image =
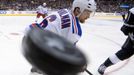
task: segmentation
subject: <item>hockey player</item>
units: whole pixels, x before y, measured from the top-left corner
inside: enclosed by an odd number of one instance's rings
[[[71,11],[66,9],[63,9],[48,15],[49,16],[46,16],[44,20],[40,23],[34,23],[29,26],[30,28],[34,28],[32,27],[37,26],[41,28],[42,29],[46,29],[58,34],[68,39],[74,43],[76,43],[79,39],[81,37],[82,33],[81,27],[79,22],[84,23],[86,19],[87,19],[91,16],[89,15],[96,10],[96,4],[94,0],[74,0],[72,7],[72,10]]]
[[[134,8],[131,8],[128,13],[128,15],[125,21],[124,20],[124,24],[121,28],[121,31],[126,35],[129,37],[127,38],[124,44],[121,49],[122,50],[120,50],[113,55],[108,58],[104,63],[99,66],[98,71],[99,73],[103,75],[105,71],[107,68],[108,67],[117,63],[126,59],[130,58],[134,53],[134,44],[132,39],[131,38],[134,38],[134,37],[133,35],[130,39],[130,36],[127,35],[129,35],[129,33],[133,34],[134,32]]]
[[[46,3],[41,4],[43,5],[38,6],[37,10],[37,14],[35,22],[37,22],[41,15],[43,19],[44,18],[47,16],[48,12],[47,8],[46,7]]]
[[[63,37],[64,37],[70,41],[75,45],[80,38],[82,34],[81,26],[80,23],[84,23],[86,19],[87,20],[90,16],[90,14],[96,10],[96,4],[94,0],[74,0],[71,10],[63,9],[60,10],[51,14],[50,14],[47,16],[45,18],[40,24],[36,23],[30,25],[30,28],[38,27],[45,30],[46,29],[51,31]],[[35,70],[36,69],[32,69],[33,73]]]

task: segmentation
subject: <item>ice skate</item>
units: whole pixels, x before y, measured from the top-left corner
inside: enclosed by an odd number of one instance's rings
[[[32,67],[30,75],[43,75],[41,71],[37,70],[37,69]]]
[[[107,67],[103,64],[99,66],[98,71],[101,75],[103,75]]]

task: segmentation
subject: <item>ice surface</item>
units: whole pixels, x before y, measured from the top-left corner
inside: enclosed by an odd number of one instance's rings
[[[106,60],[106,58],[118,51],[125,40],[126,36],[125,37],[121,31],[120,32],[120,27],[121,27],[123,23],[121,18],[117,18],[105,19],[103,17],[98,19],[96,18],[91,18],[87,20],[85,24],[82,24],[83,34],[82,38],[80,40],[77,45],[78,45],[85,54],[86,55],[88,60],[89,60],[88,66],[88,70],[89,70],[95,75],[100,75],[98,74],[97,73],[97,69],[100,64]],[[21,42],[24,30],[26,26],[34,22],[35,18],[35,16],[0,16],[0,61],[0,74],[3,75],[29,75],[31,66],[25,59],[22,55],[21,50]],[[131,57],[131,58],[125,61],[119,63],[107,69],[106,72],[107,75],[134,75],[134,70],[133,72],[134,66],[134,57]],[[88,75],[86,72],[79,74],[81,75]]]

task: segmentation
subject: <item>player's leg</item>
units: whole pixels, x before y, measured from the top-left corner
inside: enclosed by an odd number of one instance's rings
[[[134,50],[132,42],[129,37],[128,37],[126,41],[122,47],[122,49],[117,52],[113,55],[108,58],[104,63],[99,66],[98,71],[100,74],[104,74],[104,73],[106,69],[106,68],[119,62],[129,58],[130,57],[134,54]]]
[[[134,46],[131,39],[128,37],[125,43],[122,47],[122,50],[124,51],[120,51],[116,53],[117,57],[121,60],[123,60],[127,59],[133,55],[134,53],[134,47],[132,46]]]

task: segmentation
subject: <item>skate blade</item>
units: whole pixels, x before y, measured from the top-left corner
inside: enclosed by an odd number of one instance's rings
[[[29,75],[42,75],[44,74],[40,74],[36,72],[30,72]]]

